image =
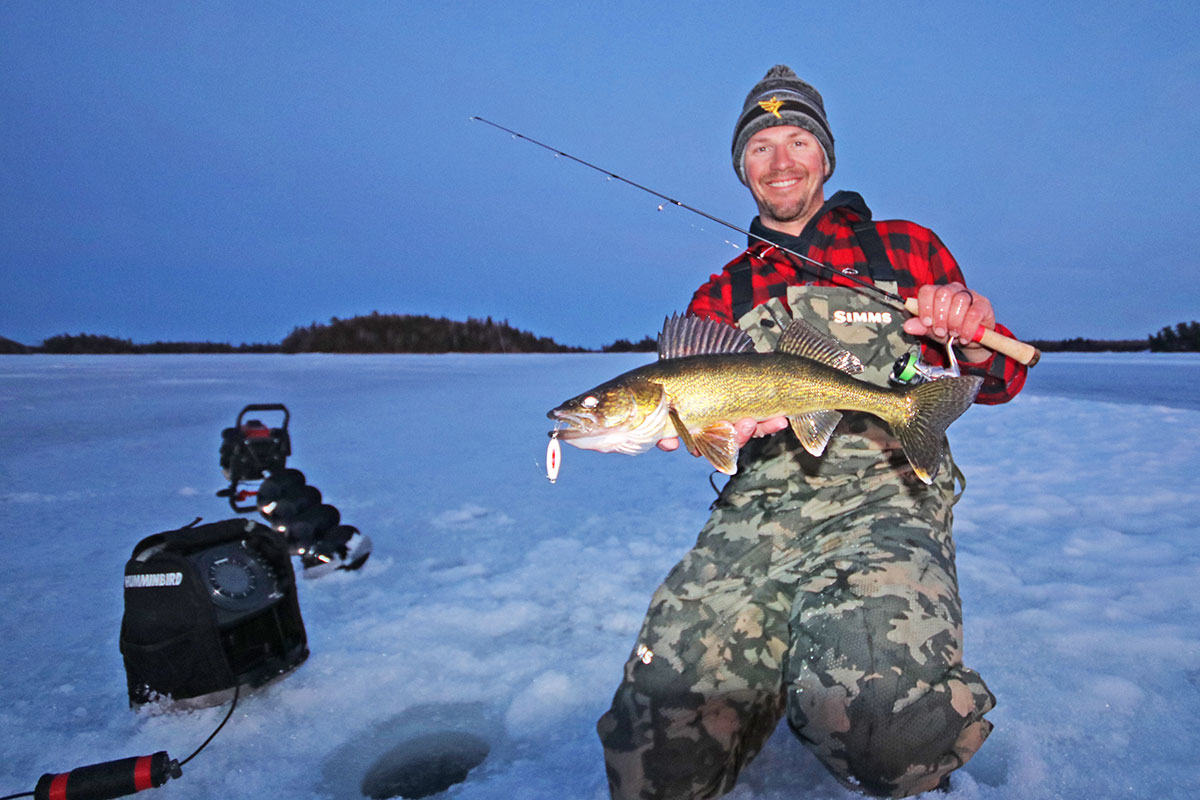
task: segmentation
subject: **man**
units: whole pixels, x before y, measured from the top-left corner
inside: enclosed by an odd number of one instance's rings
[[[948,449],[932,485],[917,479],[886,424],[867,414],[847,413],[823,456],[815,459],[801,448],[784,419],[735,421],[742,447],[737,472],[723,489],[696,544],[657,590],[610,710],[598,722],[613,798],[711,798],[727,792],[782,719],[842,784],[871,795],[901,797],[948,785],[948,775],[974,755],[993,727],[983,717],[995,700],[980,677],[962,664],[962,629],[951,526],[956,470]],[[734,129],[734,169],[759,206],[748,249],[694,293],[688,312],[742,327],[761,351],[770,351],[792,317],[802,318],[840,341],[867,365],[861,379],[885,385],[895,359],[920,345],[927,363],[943,363],[946,342],[954,343],[964,372],[985,378],[976,402],[1001,403],[1013,397],[1024,383],[1025,368],[972,342],[981,325],[1004,333],[986,296],[967,289],[955,260],[931,231],[907,221],[874,222],[861,196],[845,191],[826,199],[824,185],[835,169],[834,145],[819,93],[784,66],[776,66],[750,92]],[[920,303],[919,313],[911,318],[843,276],[850,275]],[[812,268],[780,248],[809,256],[833,269]]]

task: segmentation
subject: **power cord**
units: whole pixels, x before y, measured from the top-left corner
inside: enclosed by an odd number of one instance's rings
[[[235,685],[234,690],[234,695],[229,710],[224,718],[218,726],[200,746],[190,755],[178,763],[178,767],[181,767],[189,762],[204,749],[216,736],[230,719],[236,707],[239,696],[240,686]]]
[[[17,798],[32,797],[36,800],[111,800],[163,785],[168,779],[181,777],[183,766],[204,750],[231,718],[238,702],[240,687],[236,686],[229,710],[219,725],[193,753],[181,761],[171,759],[166,751],[160,751],[151,755],[127,758],[79,767],[64,773],[42,775],[33,791],[9,795],[0,800],[17,800]]]

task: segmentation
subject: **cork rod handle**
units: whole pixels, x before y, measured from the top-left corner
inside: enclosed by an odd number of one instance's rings
[[[990,329],[982,329],[983,333],[977,342],[992,351],[1000,353],[1016,360],[1021,363],[1031,367],[1037,364],[1041,355],[1040,351],[1034,346],[1006,336]],[[908,298],[905,302],[905,308],[915,316],[919,310],[919,305],[916,298]]]

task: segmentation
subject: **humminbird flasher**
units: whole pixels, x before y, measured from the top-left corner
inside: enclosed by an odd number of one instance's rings
[[[148,536],[135,547],[125,569],[124,587],[125,607],[120,636],[131,706],[162,698],[173,701],[190,700],[193,706],[223,702],[235,686],[258,686],[297,667],[308,655],[306,634],[297,599],[295,577],[286,541],[276,532],[253,520],[238,518]]]

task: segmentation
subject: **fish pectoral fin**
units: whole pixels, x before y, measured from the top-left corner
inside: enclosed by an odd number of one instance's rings
[[[792,429],[806,451],[815,457],[821,456],[826,448],[835,429],[842,417],[842,413],[835,410],[820,410],[793,415],[788,417]]]
[[[703,456],[719,471],[728,475],[737,473],[737,458],[739,449],[733,424],[727,421],[720,421],[705,427],[694,439],[699,454]]]
[[[672,405],[669,409],[669,417],[673,427],[678,437],[692,455],[700,455],[696,441],[679,416],[677,411]]]

